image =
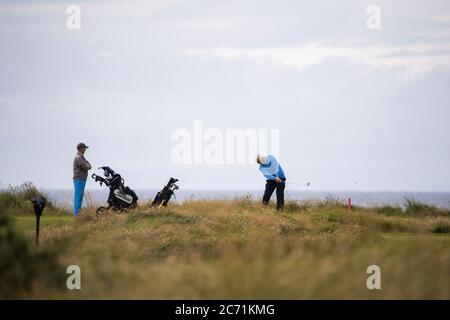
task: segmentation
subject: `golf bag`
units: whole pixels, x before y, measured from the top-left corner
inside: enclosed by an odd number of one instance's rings
[[[136,193],[127,186],[124,185],[124,180],[119,174],[115,172],[109,167],[100,167],[104,172],[104,178],[99,176],[95,174],[92,174],[92,178],[97,182],[100,182],[100,185],[104,184],[109,187],[110,190],[107,202],[109,206],[98,208],[96,212],[98,214],[106,210],[112,209],[114,211],[123,211],[129,208],[133,208],[137,206],[138,197],[137,197]]]
[[[174,191],[179,189],[179,188],[176,184],[179,180],[174,178],[170,178],[170,179],[166,186],[160,191],[157,194],[151,205],[155,207],[167,206],[168,203],[174,193]]]

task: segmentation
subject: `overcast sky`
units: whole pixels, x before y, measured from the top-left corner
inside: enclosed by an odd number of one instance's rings
[[[172,133],[181,127],[192,131],[195,121],[201,121],[205,128],[280,129],[280,160],[292,188],[301,188],[309,181],[313,190],[401,190],[450,191],[450,1],[362,1],[235,0],[61,1],[0,1],[0,182],[2,186],[30,181],[44,188],[72,188],[72,161],[77,143],[82,141],[91,146],[86,155],[94,167],[108,165],[120,172],[132,188],[160,188],[170,176],[178,177],[183,189],[255,189],[263,187],[264,179],[255,165],[178,165],[171,162]],[[68,30],[66,9],[72,3],[81,8],[81,30]],[[381,10],[381,30],[372,30],[367,27],[367,6],[377,4]],[[87,188],[99,188],[92,180]]]

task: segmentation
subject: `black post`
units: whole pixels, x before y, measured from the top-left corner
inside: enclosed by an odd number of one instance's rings
[[[35,242],[38,247],[39,245],[39,234],[40,220],[40,216],[36,216],[36,227]]]
[[[39,244],[39,231],[40,221],[40,217],[45,207],[46,203],[46,199],[42,196],[37,196],[31,200],[33,204],[36,217],[36,229],[35,240],[37,247]]]

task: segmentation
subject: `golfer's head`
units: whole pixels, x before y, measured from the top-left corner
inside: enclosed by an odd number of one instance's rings
[[[265,161],[264,157],[258,154],[256,158],[256,162],[259,164],[263,164],[265,162],[264,159]]]
[[[82,143],[78,143],[77,146],[77,151],[82,154],[84,154],[87,148],[89,148],[86,144]]]

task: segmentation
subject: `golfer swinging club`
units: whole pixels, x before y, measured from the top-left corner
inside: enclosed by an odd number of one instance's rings
[[[91,164],[86,160],[84,156],[85,152],[88,147],[83,143],[79,143],[77,146],[77,153],[74,159],[73,164],[73,172],[74,194],[74,207],[73,212],[74,216],[78,216],[80,210],[82,206],[83,197],[87,178],[88,176],[88,172],[91,168]]]
[[[275,157],[271,155],[268,155],[265,157],[258,155],[256,161],[260,165],[259,169],[266,178],[266,183],[265,190],[263,198],[263,204],[266,205],[268,204],[273,193],[276,188],[277,204],[277,211],[283,211],[284,203],[284,194],[285,184],[286,178],[283,170],[281,166]]]

